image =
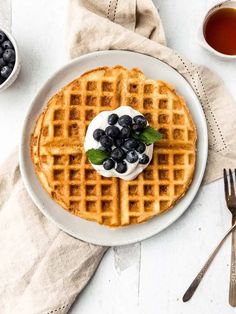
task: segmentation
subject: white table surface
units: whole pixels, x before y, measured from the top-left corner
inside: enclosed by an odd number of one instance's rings
[[[100,265],[96,274],[73,307],[70,313],[77,314],[98,313],[105,314],[135,314],[139,313],[160,314],[225,314],[236,313],[228,304],[228,295],[230,255],[230,240],[228,239],[218,255],[192,300],[188,303],[184,304],[181,299],[185,290],[215,245],[230,225],[231,217],[225,206],[224,200],[222,180],[201,188],[197,197],[185,214],[174,224],[162,233],[150,239],[138,244],[110,249]],[[26,0],[0,0],[0,5],[7,2],[12,6],[8,14],[12,13],[12,31],[18,42],[22,58],[22,69],[19,77],[13,86],[0,94],[0,162],[4,160],[7,156],[19,142],[24,117],[32,99],[37,91],[53,72],[66,62],[66,48],[64,43],[67,6],[67,0],[42,0],[38,1]],[[203,15],[209,7],[218,1],[212,0],[154,0],[162,18],[168,41],[168,45],[189,57],[192,61],[204,64],[219,73],[231,91],[236,98],[236,64],[232,62],[225,62],[217,60],[199,47],[196,41],[196,31]]]

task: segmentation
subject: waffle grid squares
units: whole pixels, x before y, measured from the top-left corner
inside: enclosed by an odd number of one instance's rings
[[[40,151],[40,167],[48,174],[47,179],[50,183],[53,191],[51,194],[60,204],[71,212],[81,217],[97,221],[102,224],[106,224],[116,226],[142,222],[172,206],[177,199],[185,192],[187,183],[191,180],[191,173],[195,163],[195,145],[196,134],[193,126],[186,111],[185,105],[176,95],[173,91],[160,81],[146,80],[143,74],[139,71],[128,71],[123,68],[118,70],[115,76],[111,67],[100,71],[98,76],[88,74],[71,83],[50,101],[46,110],[41,128]],[[163,132],[164,138],[155,145],[153,159],[149,166],[133,181],[125,181],[114,178],[101,177],[86,159],[79,141],[84,138],[87,127],[92,119],[101,111],[114,109],[121,104],[129,105],[138,110],[147,117],[149,124]],[[175,148],[170,146],[171,141],[177,144]],[[38,141],[34,140],[34,145],[38,145]],[[176,147],[180,144],[183,150]],[[50,145],[55,141],[54,147]]]
[[[116,195],[113,195],[112,186],[112,182],[115,178],[101,178],[96,171],[92,168],[90,164],[83,161],[84,156],[81,154],[71,154],[65,155],[52,155],[52,180],[54,185],[54,189],[57,196],[67,193],[69,211],[81,214],[84,210],[84,213],[100,215],[100,221],[103,222],[104,218],[108,219],[109,218],[113,219],[113,213],[116,208],[115,204],[116,202]],[[84,164],[84,169],[80,166]],[[84,186],[83,182],[87,182]],[[100,204],[99,209],[98,208],[98,203]]]
[[[134,181],[126,182],[122,181],[123,189],[124,191],[128,191],[126,198],[128,199],[129,213],[128,217],[131,218],[137,217],[136,222],[137,224],[140,217],[144,217],[141,215],[148,215],[149,211],[153,215],[153,211],[162,212],[169,208],[171,199],[176,197],[184,192],[185,182],[186,178],[185,177],[186,167],[189,167],[189,158],[192,154],[187,155],[181,152],[177,154],[172,152],[170,149],[159,149],[154,152],[152,161],[139,177]],[[123,222],[126,223],[130,223],[130,220]]]
[[[71,106],[81,106],[82,102],[82,95],[80,94],[71,94],[70,103]]]

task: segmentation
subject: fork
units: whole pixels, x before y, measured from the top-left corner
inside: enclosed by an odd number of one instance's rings
[[[227,173],[226,169],[223,170],[224,178],[224,186],[226,203],[228,208],[232,214],[232,226],[226,233],[215,249],[211,254],[208,259],[187,290],[184,295],[182,300],[185,302],[189,301],[195,292],[206,272],[222,245],[231,232],[233,232],[232,237],[231,265],[230,281],[229,300],[230,305],[234,307],[236,306],[236,269],[235,265],[236,261],[236,246],[235,248],[236,242],[236,202],[235,187],[233,178],[233,174],[231,169],[229,169],[229,184],[228,182]],[[236,169],[234,169],[235,179],[236,181]],[[230,190],[228,189],[230,184]]]
[[[235,185],[233,177],[233,174],[231,169],[229,169],[229,173],[230,191],[229,189],[226,169],[224,169],[224,177],[225,195],[227,206],[230,211],[232,215],[232,224],[233,226],[236,222],[236,202]],[[236,262],[236,231],[232,232],[232,237],[231,258],[231,266],[230,277],[229,298],[229,304],[234,307],[236,306],[236,268],[235,270]],[[234,170],[235,182],[236,180],[236,169],[234,169]]]

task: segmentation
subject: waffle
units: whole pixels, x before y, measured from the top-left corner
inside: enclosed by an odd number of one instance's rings
[[[195,167],[196,147],[196,130],[190,114],[183,98],[177,95],[174,89],[165,82],[146,79],[143,73],[138,69],[129,70],[121,66],[98,68],[87,72],[66,86],[49,100],[46,108],[38,119],[32,136],[31,145],[32,160],[37,174],[42,185],[53,199],[68,211],[80,217],[106,225],[116,227],[143,222],[171,208],[186,192],[192,180]],[[116,178],[106,178],[98,174],[92,167],[86,157],[83,147],[87,127],[92,119],[101,111],[114,109],[121,105],[129,105],[143,114],[148,120],[150,125],[158,130],[163,134],[163,138],[154,145],[153,159],[147,168],[135,179],[131,181],[126,181]]]

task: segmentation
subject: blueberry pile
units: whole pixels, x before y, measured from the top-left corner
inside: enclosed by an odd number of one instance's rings
[[[13,70],[15,63],[15,52],[14,47],[13,45],[4,32],[0,31],[0,84],[2,84],[10,75]]]
[[[133,119],[128,115],[123,115],[119,117],[117,114],[114,113],[108,116],[108,125],[105,130],[100,129],[96,129],[93,133],[93,138],[102,145],[98,148],[108,153],[110,157],[103,162],[103,166],[105,170],[110,170],[114,168],[119,173],[125,173],[127,170],[127,163],[134,163],[138,161],[139,163],[144,165],[149,162],[149,157],[144,153],[146,149],[146,145],[142,142],[137,139],[137,135],[141,133],[147,125],[147,121],[145,117],[141,115],[136,115]]]

